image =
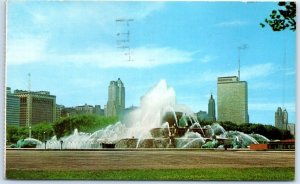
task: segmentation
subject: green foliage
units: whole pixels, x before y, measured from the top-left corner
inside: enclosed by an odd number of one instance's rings
[[[56,136],[58,138],[72,134],[75,128],[79,129],[77,130],[83,132],[91,133],[97,130],[105,127],[109,125],[117,122],[117,117],[108,117],[93,115],[76,115],[78,116],[74,116],[63,118],[57,121],[53,124],[53,128]]]
[[[270,19],[265,18],[265,23],[269,25],[272,29],[274,31],[280,31],[284,30],[288,28],[293,31],[297,30],[296,29],[296,3],[294,2],[280,2],[277,4],[281,7],[284,7],[284,9],[274,10],[272,12],[269,16],[270,16]],[[264,23],[260,23],[261,27],[264,28],[265,26],[265,24]]]
[[[223,121],[225,122],[218,122],[226,131],[233,130],[239,131],[248,134],[254,133],[262,135],[266,137],[271,140],[278,140],[276,139],[282,140],[294,138],[293,135],[291,135],[289,131],[283,131],[271,125],[266,125],[249,123],[245,124],[238,125],[232,122],[228,121]],[[199,122],[202,127],[206,125],[211,125],[215,122],[210,121],[200,120],[198,119]]]
[[[293,138],[289,131],[283,131],[271,125],[253,124],[251,123],[238,125],[229,121],[225,121],[227,122],[219,122],[220,125],[227,131],[231,130],[235,130],[249,134],[254,133],[262,135],[268,138],[269,139],[274,140],[278,139],[281,140]]]
[[[51,137],[55,135],[59,138],[68,135],[72,134],[75,128],[76,128],[80,131],[84,132],[91,133],[97,130],[105,127],[113,123],[117,122],[117,117],[106,117],[94,115],[79,115],[77,116],[68,117],[60,119],[53,124],[46,123],[42,123],[32,126],[31,133],[31,137],[43,141],[50,139]],[[7,132],[6,137],[8,145],[16,142],[21,139],[29,138],[29,128],[25,127],[7,126]]]
[[[89,170],[77,171],[49,171],[7,170],[6,173],[6,178],[9,179],[27,180],[30,179],[66,179],[89,180],[174,180],[180,181],[193,180],[217,180],[236,181],[240,180],[253,181],[291,181],[295,179],[295,167],[289,167],[288,168],[284,167],[280,168],[268,167],[256,168],[207,168],[185,169],[155,169],[123,170],[103,170],[99,171],[95,170],[87,171]]]
[[[220,125],[227,131],[231,130],[235,130],[240,131],[240,129],[238,125],[229,121],[224,121],[226,122],[219,122]]]
[[[17,133],[18,133],[18,127],[16,126],[7,126],[6,131],[6,137],[7,143],[16,143],[19,139],[19,137]]]
[[[23,127],[11,126],[7,126],[6,129],[6,140],[8,145],[14,143],[15,143],[20,139],[24,139],[28,137],[29,136],[28,132],[29,132],[28,128]]]
[[[8,126],[7,126],[6,133],[6,139],[8,144],[15,143],[19,140],[22,139],[28,138],[29,136],[29,128],[27,127]],[[44,122],[36,125],[32,126],[31,133],[31,137],[35,138],[41,141],[44,141],[44,139],[48,139],[54,135],[54,132],[51,124]]]
[[[32,137],[33,137],[41,141],[43,141],[47,140],[54,135],[54,130],[53,132],[52,124],[46,123],[41,123],[39,124],[38,124],[32,127]]]
[[[211,121],[203,120],[199,120],[199,119],[198,117],[198,121],[202,127],[206,125],[211,125],[215,122]]]

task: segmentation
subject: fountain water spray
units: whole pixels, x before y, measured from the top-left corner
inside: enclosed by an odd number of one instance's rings
[[[108,126],[93,133],[82,133],[75,129],[73,134],[62,138],[58,140],[55,135],[52,139],[47,141],[47,148],[60,149],[60,141],[63,141],[63,149],[76,149],[99,148],[102,143],[113,144],[118,148],[137,148],[141,147],[146,148],[194,148],[216,146],[218,145],[218,138],[223,140],[228,139],[233,140],[236,147],[244,147],[251,143],[258,143],[253,136],[250,136],[241,132],[233,131],[226,132],[223,127],[216,123],[212,125],[208,125],[202,128],[195,115],[187,106],[176,104],[176,96],[173,88],[168,87],[165,80],[162,80],[157,84],[146,94],[141,98],[140,107],[134,110],[125,116],[122,121],[116,123]],[[42,148],[44,145],[42,144],[38,147]],[[210,141],[213,141],[209,144],[206,144]]]

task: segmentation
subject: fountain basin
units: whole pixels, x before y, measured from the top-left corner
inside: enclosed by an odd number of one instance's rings
[[[104,148],[115,148],[115,144],[113,143],[101,143],[101,147]]]
[[[205,142],[203,138],[175,138],[175,142],[176,148],[201,148],[204,143]]]
[[[138,139],[136,138],[128,138],[124,139],[121,139],[115,143],[115,148],[136,148],[138,141]]]
[[[115,147],[118,148],[167,148],[170,141],[169,138],[158,138],[142,139],[139,141],[138,139],[134,138],[125,138],[127,139],[122,139],[116,142]]]
[[[154,128],[150,130],[151,136],[154,138],[168,138],[170,136],[170,132],[174,132],[175,128]]]

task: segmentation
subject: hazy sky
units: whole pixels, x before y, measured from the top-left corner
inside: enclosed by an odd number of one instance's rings
[[[274,124],[274,114],[278,106],[285,106],[289,114],[289,122],[295,122],[296,33],[291,31],[274,32],[268,27],[262,29],[259,24],[269,15],[272,10],[277,8],[277,3],[269,2],[246,3],[234,2],[105,2],[42,2],[8,1],[7,36],[7,85],[14,89],[28,90],[28,79],[27,74],[31,72],[31,90],[35,91],[44,90],[50,91],[57,99],[57,103],[67,106],[74,106],[86,104],[105,106],[108,97],[107,90],[110,81],[120,78],[124,83],[126,90],[126,107],[133,105],[138,106],[140,97],[144,95],[150,88],[163,79],[176,91],[177,103],[188,105],[193,111],[206,110],[211,91],[217,101],[217,77],[222,76],[237,75],[238,57],[238,47],[244,44],[248,45],[247,49],[241,51],[241,80],[248,81],[248,97],[250,122],[257,123]],[[130,30],[131,61],[128,61],[127,49],[120,49],[121,44],[117,40],[126,39],[126,34],[117,37],[117,33],[125,33]],[[116,19],[133,19],[128,25],[123,22],[116,22]]]

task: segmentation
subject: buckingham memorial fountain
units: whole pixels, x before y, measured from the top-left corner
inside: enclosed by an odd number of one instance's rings
[[[177,104],[175,92],[172,88],[168,87],[165,80],[161,80],[158,84],[153,87],[147,94],[142,97],[140,107],[125,115],[122,120],[97,131],[93,133],[89,133],[79,132],[76,128],[73,133],[74,134],[58,139],[54,136],[43,143],[32,138],[28,141],[35,142],[36,148],[45,149],[101,149],[105,148],[124,149],[128,148],[132,149],[139,148],[223,148],[245,148],[251,144],[264,143],[270,141],[265,137],[258,134],[247,134],[237,131],[225,131],[223,127],[216,123],[202,127],[198,121],[196,116],[187,106]]]

